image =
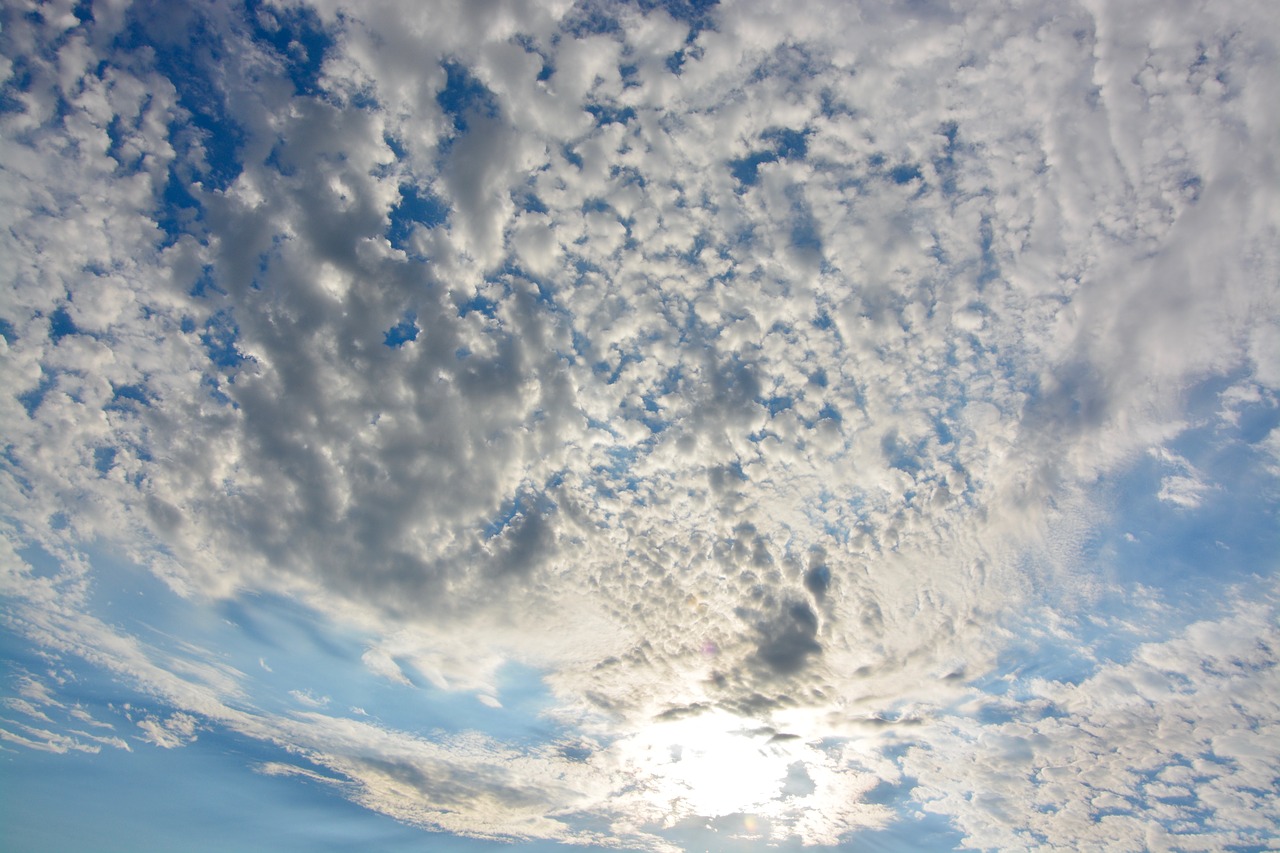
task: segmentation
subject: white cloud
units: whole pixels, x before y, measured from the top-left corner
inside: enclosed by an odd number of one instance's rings
[[[184,747],[195,740],[198,723],[195,717],[181,711],[170,714],[168,719],[162,720],[149,716],[142,720],[138,720],[137,724],[142,730],[142,739],[165,749],[172,749],[176,747]]]
[[[138,721],[137,725],[143,732],[142,739],[164,749],[171,749],[187,745],[197,738],[196,732],[198,725],[197,720],[189,714],[178,712],[163,720],[150,716]]]
[[[1158,497],[1163,500],[1185,508],[1193,508],[1200,505],[1203,494],[1207,488],[1204,483],[1194,477],[1176,476],[1168,476],[1162,479]]]
[[[1193,624],[1177,639],[1141,646],[1129,662],[1108,664],[1078,685],[1036,680],[1023,686],[1025,696],[988,700],[1011,719],[1007,722],[983,725],[967,721],[927,734],[927,745],[910,749],[903,770],[920,781],[915,794],[928,810],[950,816],[966,835],[965,844],[983,849],[1026,847],[1049,850],[1103,847],[1122,849],[1219,849],[1268,843],[1279,818],[1273,799],[1259,793],[1272,786],[1277,763],[1278,625],[1275,601],[1236,603],[1228,618]]]
[[[4,588],[26,637],[143,684],[176,712],[137,723],[161,747],[194,738],[197,718],[299,749],[356,800],[410,822],[475,835],[597,840],[565,815],[604,813],[627,843],[657,844],[642,827],[747,805],[769,814],[774,835],[823,844],[890,817],[858,799],[894,766],[812,746],[827,737],[875,752],[905,728],[875,721],[935,718],[999,663],[1010,642],[995,617],[1043,601],[1087,601],[1107,580],[1085,560],[1091,529],[1106,517],[1097,489],[1151,453],[1168,466],[1156,497],[1191,513],[1225,491],[1169,446],[1195,425],[1188,400],[1207,382],[1224,382],[1222,429],[1239,428],[1243,407],[1274,402],[1277,277],[1275,22],[1259,4],[1179,5],[916,4],[857,10],[838,3],[721,5],[697,35],[662,11],[572,3],[326,3],[309,4],[332,34],[313,96],[297,94],[284,62],[223,4],[192,3],[185,19],[143,21],[139,13],[13,16],[3,30],[12,108],[0,115],[4,343]],[[201,607],[251,591],[291,596],[370,638],[362,663],[391,684],[468,691],[499,710],[498,672],[511,659],[544,671],[559,715],[600,738],[587,761],[466,737],[444,745],[324,713],[327,687],[291,693],[308,710],[282,720],[254,711],[243,674],[197,648],[166,655],[94,613],[88,548],[107,542]],[[703,762],[718,763],[713,746],[751,741],[756,787],[717,801],[661,740],[671,718],[705,732]],[[1050,719],[939,734],[939,754],[970,742],[1015,764]],[[1120,665],[1094,676],[1083,721],[1127,709]],[[987,845],[944,774],[918,752],[932,802]],[[1092,831],[1158,847],[1177,817],[1102,821]],[[450,208],[389,242],[391,223],[410,209],[408,187]],[[1006,774],[983,815],[1029,806],[1021,781]],[[1068,778],[1064,822],[1104,794]],[[203,211],[199,220],[175,226],[168,181]],[[991,819],[993,846],[1028,844],[1018,822]],[[813,793],[771,799],[798,762]],[[140,25],[151,50],[112,41],[128,19]],[[745,727],[799,735],[794,745],[756,744]],[[1150,815],[1175,814],[1169,787],[1143,801]],[[393,349],[384,336],[408,317],[419,336]],[[37,544],[59,565],[48,573],[20,554]],[[1274,428],[1253,452],[1276,459]],[[450,79],[478,100],[451,104]],[[53,704],[22,694],[36,720]],[[620,766],[649,785],[625,792]],[[1218,809],[1232,825],[1250,831],[1242,812]],[[279,27],[291,2],[262,10]]]
[[[60,754],[71,752],[80,752],[95,754],[101,751],[101,746],[92,744],[86,744],[69,735],[29,726],[19,723],[3,720],[4,727],[0,727],[0,740],[31,749]]]
[[[300,704],[309,708],[323,708],[329,705],[330,701],[330,697],[326,696],[318,696],[310,691],[291,690],[290,695]]]

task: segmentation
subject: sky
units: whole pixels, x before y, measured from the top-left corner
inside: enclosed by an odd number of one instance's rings
[[[611,0],[7,0],[0,26],[0,849],[28,851],[643,851],[1280,850],[1280,18],[1268,0],[788,0]]]

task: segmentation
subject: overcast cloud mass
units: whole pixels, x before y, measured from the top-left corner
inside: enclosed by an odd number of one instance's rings
[[[609,849],[1262,850],[1280,848],[1280,19],[1267,0],[902,0],[876,3],[671,0],[245,0],[9,0],[0,23],[0,495],[0,811],[15,850]]]

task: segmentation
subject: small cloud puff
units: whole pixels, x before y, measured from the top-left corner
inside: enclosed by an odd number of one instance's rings
[[[309,690],[291,690],[288,694],[292,697],[299,703],[309,708],[323,708],[328,706],[331,700],[329,696],[317,695]]]
[[[148,716],[135,724],[143,731],[142,739],[164,749],[171,749],[187,745],[197,739],[198,722],[194,716],[181,712],[176,712],[162,720],[154,716]]]

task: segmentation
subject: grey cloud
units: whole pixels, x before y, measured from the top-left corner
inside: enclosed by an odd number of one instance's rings
[[[767,620],[757,624],[756,629],[761,636],[757,645],[756,658],[776,675],[793,675],[808,666],[810,656],[821,655],[822,648],[816,639],[819,621],[808,604],[801,602],[792,602],[785,605],[780,612]]]
[[[825,598],[832,582],[831,570],[826,561],[826,552],[818,547],[811,550],[809,557],[809,566],[804,576],[804,585],[820,603]]]
[[[190,110],[146,53],[112,54],[111,28],[146,19],[166,45],[190,31],[143,6],[58,34],[23,16],[6,17],[2,46],[25,70],[5,83],[15,108],[3,112],[4,373],[6,541],[41,541],[66,557],[108,540],[186,593],[227,599],[252,589],[299,596],[366,627],[388,651],[450,683],[478,688],[504,654],[545,668],[564,708],[602,710],[629,735],[658,718],[674,726],[723,712],[815,742],[833,731],[897,731],[995,669],[1005,634],[984,627],[1029,601],[1107,582],[1082,557],[1100,513],[1095,490],[1188,427],[1185,389],[1207,377],[1274,396],[1275,234],[1268,94],[1275,47],[1257,9],[1241,3],[1182,12],[981,4],[852,10],[845,4],[724,4],[693,32],[660,11],[614,7],[619,29],[601,36],[576,31],[571,3],[390,3],[313,5],[333,36],[314,94],[298,94],[283,67],[221,4],[193,6],[227,60],[193,62],[237,136],[238,174],[196,187],[212,153],[180,129]],[[384,755],[326,765],[359,781],[362,801],[408,819],[480,835],[568,837],[540,819],[566,805],[498,774],[468,789],[466,745],[415,764]],[[431,189],[453,208],[449,217],[392,245],[391,220],[405,184]],[[399,783],[427,795],[440,776],[439,805],[497,799],[514,805],[504,818],[423,816],[392,792]],[[484,85],[492,107],[466,116],[466,134],[440,108],[450,62]],[[791,800],[858,790],[809,764],[781,766]],[[204,217],[164,234],[160,206],[171,178],[191,191]],[[734,177],[780,127],[803,133],[804,146],[754,163],[754,184]],[[775,817],[775,827],[827,843],[858,825]],[[217,703],[131,658],[194,714]],[[23,606],[44,607],[53,586],[22,575]],[[283,742],[314,735],[236,718],[243,728]],[[1049,748],[1010,728],[1011,762]],[[419,335],[392,348],[385,333],[410,317]],[[931,802],[976,826],[968,807],[941,795]],[[1168,499],[1194,500],[1190,483],[1169,483]],[[42,638],[72,629],[49,621]]]

